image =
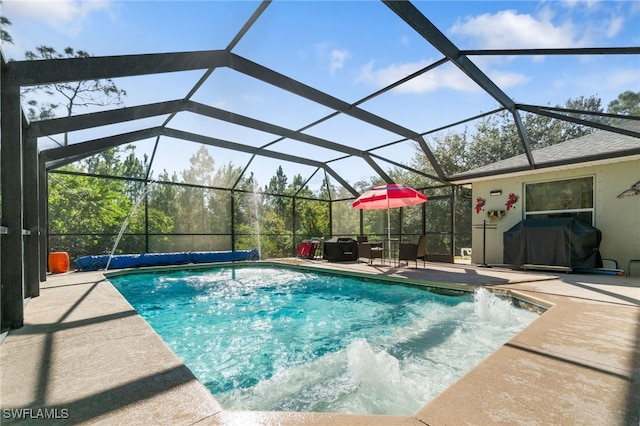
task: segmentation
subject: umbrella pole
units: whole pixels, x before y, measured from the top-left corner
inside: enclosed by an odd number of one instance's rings
[[[389,266],[391,266],[391,249],[390,228],[390,203],[388,195],[387,196],[387,215],[388,221],[387,225],[388,235],[387,247],[388,257],[390,264]]]

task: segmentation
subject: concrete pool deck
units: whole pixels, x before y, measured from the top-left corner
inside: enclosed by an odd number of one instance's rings
[[[397,268],[359,263],[331,263],[320,261],[285,259],[286,263],[407,278],[445,284],[479,285],[514,294],[550,307],[542,316],[412,416],[384,416],[275,412],[242,412],[225,410],[104,277],[101,272],[68,273],[50,276],[41,286],[41,295],[25,305],[25,326],[6,335],[0,346],[0,401],[2,424],[130,424],[267,425],[273,424],[422,425],[554,424],[640,425],[640,278],[594,274],[572,274],[532,271],[524,272],[498,268],[483,268],[472,265],[428,263],[424,266]]]

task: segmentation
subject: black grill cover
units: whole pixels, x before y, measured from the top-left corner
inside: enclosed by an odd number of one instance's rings
[[[336,237],[324,242],[323,251],[323,258],[332,262],[358,261],[357,241],[351,238],[338,238]]]
[[[573,269],[593,269],[602,267],[602,261],[599,249],[601,238],[601,231],[594,227],[575,218],[555,218],[553,219],[534,219],[524,220],[514,226],[503,234],[504,263],[514,265],[522,265],[526,264],[567,267]]]

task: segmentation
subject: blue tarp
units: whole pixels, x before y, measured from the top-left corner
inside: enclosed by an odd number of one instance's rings
[[[150,253],[140,254],[113,255],[110,262],[109,261],[109,255],[89,256],[85,256],[74,260],[75,265],[79,271],[93,271],[105,269],[108,262],[109,264],[109,269],[119,269],[152,266],[159,266],[176,265],[194,263],[208,263],[238,261],[251,260],[259,260],[259,254],[257,250],[227,251],[203,252]]]

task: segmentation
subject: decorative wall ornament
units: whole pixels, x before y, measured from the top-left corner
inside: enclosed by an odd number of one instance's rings
[[[481,197],[478,197],[476,201],[476,207],[475,205],[476,214],[479,214],[485,204],[485,199]]]
[[[515,208],[514,205],[518,200],[519,198],[516,194],[512,193],[510,193],[508,197],[508,200],[506,204],[506,209],[507,211],[511,209],[511,208]]]
[[[624,191],[618,195],[617,194],[617,198],[622,198],[630,196],[639,195],[640,193],[640,180],[633,185],[632,184],[631,188]]]
[[[504,210],[491,210],[487,212],[487,215],[492,223],[500,220],[506,215],[506,211]]]

